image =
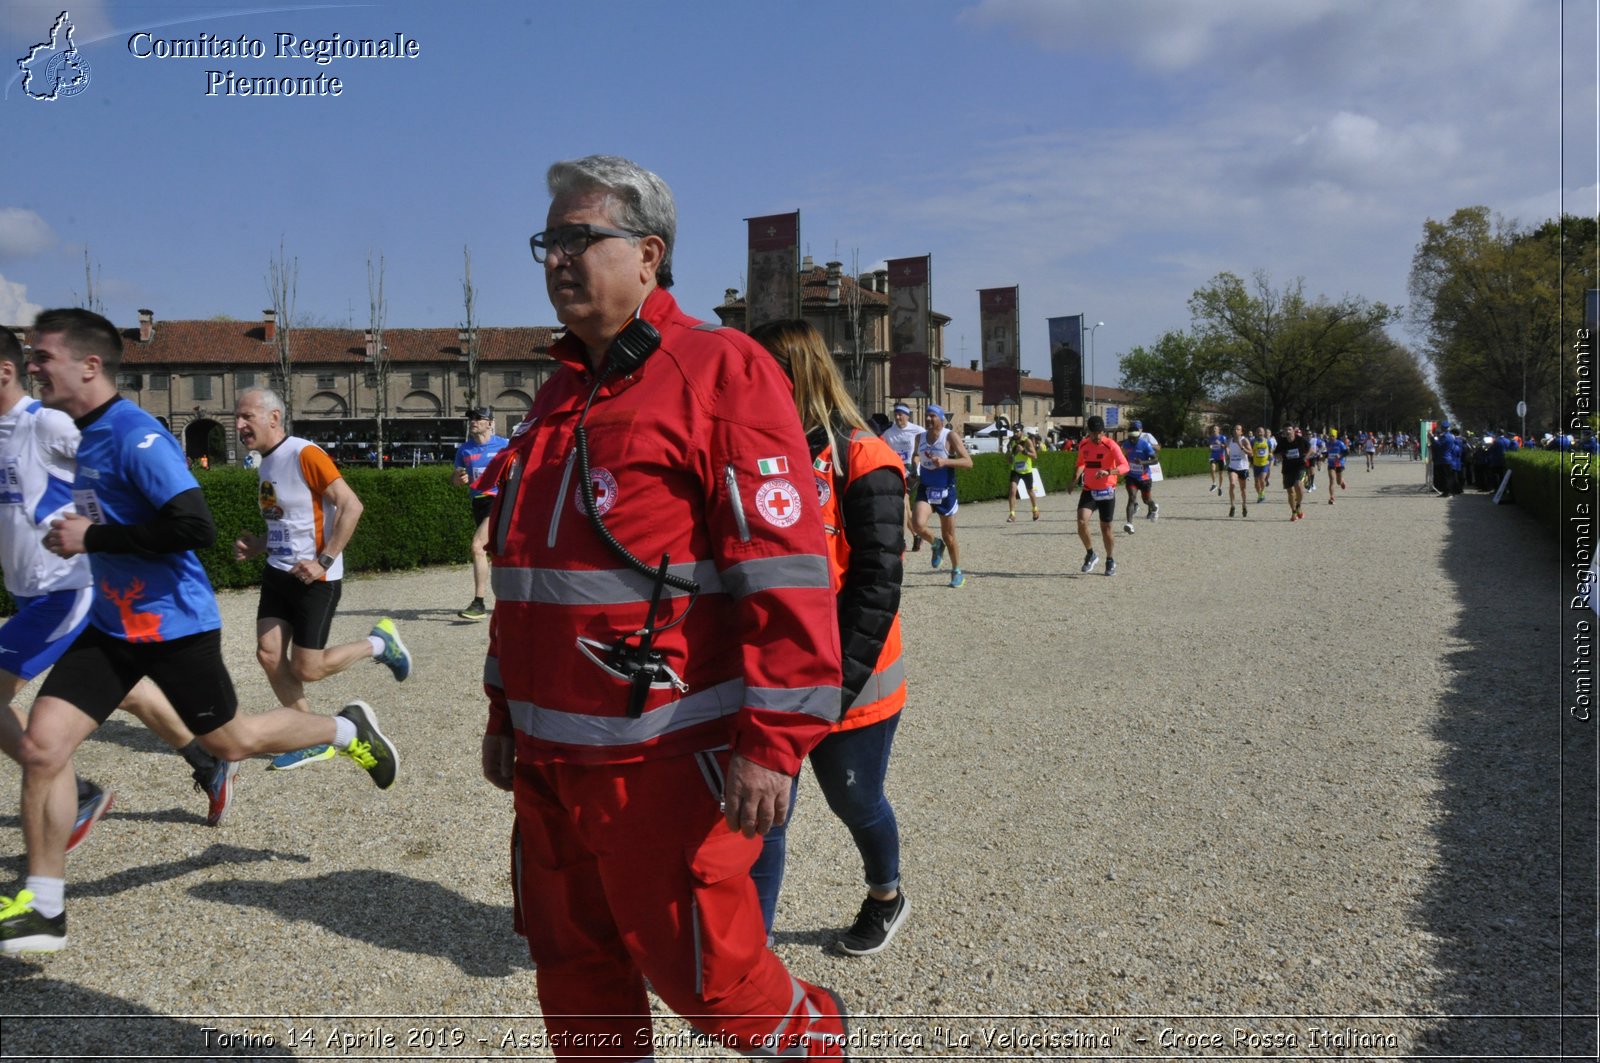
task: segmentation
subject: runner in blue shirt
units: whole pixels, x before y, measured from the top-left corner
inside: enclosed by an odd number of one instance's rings
[[[1224,451],[1229,439],[1222,433],[1220,425],[1212,424],[1209,429],[1208,440],[1210,451],[1210,466],[1211,484],[1209,491],[1221,495],[1223,475],[1228,475],[1230,495],[1231,497],[1233,487],[1231,474],[1225,473]]]
[[[1147,520],[1158,520],[1159,505],[1153,501],[1152,492],[1153,479],[1150,467],[1158,462],[1159,443],[1152,434],[1144,431],[1140,421],[1134,420],[1130,426],[1129,433],[1121,448],[1129,463],[1130,468],[1123,481],[1127,492],[1124,532],[1132,535],[1135,530],[1132,520],[1138,509],[1138,498],[1142,497],[1147,509]]]
[[[14,898],[0,899],[0,953],[53,952],[65,947],[65,847],[76,811],[71,755],[143,677],[153,680],[206,750],[231,764],[217,776],[228,789],[239,760],[260,753],[280,753],[321,743],[331,744],[366,769],[380,789],[393,785],[398,759],[367,704],[353,701],[334,718],[282,708],[251,716],[237,716],[237,696],[222,657],[219,614],[207,576],[193,552],[216,538],[211,513],[175,439],[153,417],[117,396],[115,381],[122,354],[122,337],[106,318],[79,308],[38,314],[31,335],[30,373],[39,381],[42,402],[71,415],[81,433],[73,495],[75,512],[53,520],[43,546],[59,558],[88,554],[95,592],[88,626],[48,674],[32,707],[21,744],[23,833],[27,851],[27,879]]]
[[[499,485],[489,485],[480,491],[477,482],[494,457],[504,449],[509,440],[493,432],[493,414],[489,407],[478,407],[469,412],[469,440],[456,448],[454,479],[456,484],[469,487],[473,521],[475,529],[470,548],[474,581],[474,597],[469,606],[457,613],[462,619],[481,620],[488,616],[485,599],[489,583],[489,567],[486,550],[488,538],[488,519]]]
[[[1328,474],[1328,505],[1335,504],[1335,489],[1348,490],[1343,478],[1343,473],[1345,466],[1345,456],[1349,451],[1349,447],[1345,440],[1340,438],[1337,429],[1330,430],[1328,440],[1323,443],[1322,448],[1327,462]]]

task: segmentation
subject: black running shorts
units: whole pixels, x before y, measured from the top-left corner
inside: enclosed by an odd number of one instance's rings
[[[293,644],[308,650],[320,650],[326,647],[333,617],[342,594],[342,581],[319,580],[309,584],[303,583],[296,577],[268,564],[261,583],[257,619],[280,619],[291,625]]]
[[[78,637],[46,677],[38,695],[67,701],[101,725],[141,678],[149,677],[172,703],[183,721],[195,735],[204,735],[228,723],[237,713],[237,696],[222,656],[220,628],[167,641],[129,642],[90,626]]]
[[[1115,497],[1104,499],[1095,499],[1090,491],[1084,489],[1080,494],[1077,508],[1079,512],[1086,510],[1098,510],[1099,518],[1102,523],[1109,524],[1114,521],[1117,501]]]

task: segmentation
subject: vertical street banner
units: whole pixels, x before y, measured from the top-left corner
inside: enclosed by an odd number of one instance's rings
[[[748,218],[748,257],[745,332],[749,332],[769,321],[798,318],[801,310],[799,271],[799,214],[798,210],[792,213]]]
[[[982,402],[988,406],[1020,406],[1020,354],[1018,341],[1019,327],[1018,312],[1019,306],[1018,287],[979,289],[980,329],[983,345],[982,371],[983,375]]]
[[[890,335],[890,391],[895,398],[931,398],[929,324],[931,308],[931,254],[917,257],[888,260]]]
[[[1050,361],[1055,402],[1050,416],[1083,418],[1084,412],[1083,314],[1047,318]]]

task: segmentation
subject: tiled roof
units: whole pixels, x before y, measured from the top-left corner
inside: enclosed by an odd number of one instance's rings
[[[140,343],[138,327],[123,330],[124,347],[123,362],[127,366],[200,364],[269,365],[275,363],[275,349],[264,341],[264,325],[261,321],[157,320],[150,343]],[[292,359],[297,364],[354,364],[366,361],[365,329],[323,328],[294,328],[291,333]],[[546,326],[476,329],[480,362],[512,362],[545,359],[558,329]],[[410,329],[385,329],[384,342],[393,363],[454,362],[464,357],[456,328]]]
[[[981,390],[983,381],[982,372],[949,365],[944,371],[945,386],[962,389]],[[1095,402],[1125,404],[1139,401],[1140,395],[1121,389],[1098,385],[1093,388]],[[1050,378],[1038,378],[1029,376],[1022,379],[1022,390],[1025,395],[1054,396],[1053,385]],[[1090,390],[1086,384],[1085,389],[1086,396]]]

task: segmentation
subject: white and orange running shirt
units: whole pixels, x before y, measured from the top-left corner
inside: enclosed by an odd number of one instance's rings
[[[336,508],[327,491],[341,476],[333,462],[320,447],[303,438],[289,436],[262,458],[258,468],[260,509],[267,526],[267,560],[271,566],[287,572],[299,561],[312,560],[324,551],[325,537],[334,522]],[[335,557],[324,578],[331,581],[343,578],[342,554]]]

